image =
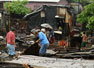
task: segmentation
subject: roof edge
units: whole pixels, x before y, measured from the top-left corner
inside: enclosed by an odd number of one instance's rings
[[[59,0],[27,0],[30,2],[56,2],[56,3],[61,1]],[[18,1],[16,0],[0,0],[1,1]],[[24,0],[22,0],[22,1],[23,1]]]

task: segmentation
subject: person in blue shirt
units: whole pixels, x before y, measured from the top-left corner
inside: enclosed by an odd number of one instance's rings
[[[41,47],[39,51],[39,54],[40,56],[44,56],[46,53],[46,51],[49,46],[49,42],[46,36],[43,32],[40,32],[37,28],[36,33],[38,35],[39,39],[36,41],[37,43],[40,42]]]

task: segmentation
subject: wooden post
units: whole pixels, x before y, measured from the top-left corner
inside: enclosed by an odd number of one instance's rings
[[[8,30],[10,30],[10,4],[8,4]]]

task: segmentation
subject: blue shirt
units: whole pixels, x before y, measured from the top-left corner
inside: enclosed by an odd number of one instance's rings
[[[49,42],[46,36],[43,32],[39,32],[39,37],[41,46],[42,45],[49,44]]]

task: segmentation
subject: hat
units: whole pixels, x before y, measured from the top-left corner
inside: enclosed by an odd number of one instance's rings
[[[45,29],[43,28],[40,30],[43,32],[45,32]]]

